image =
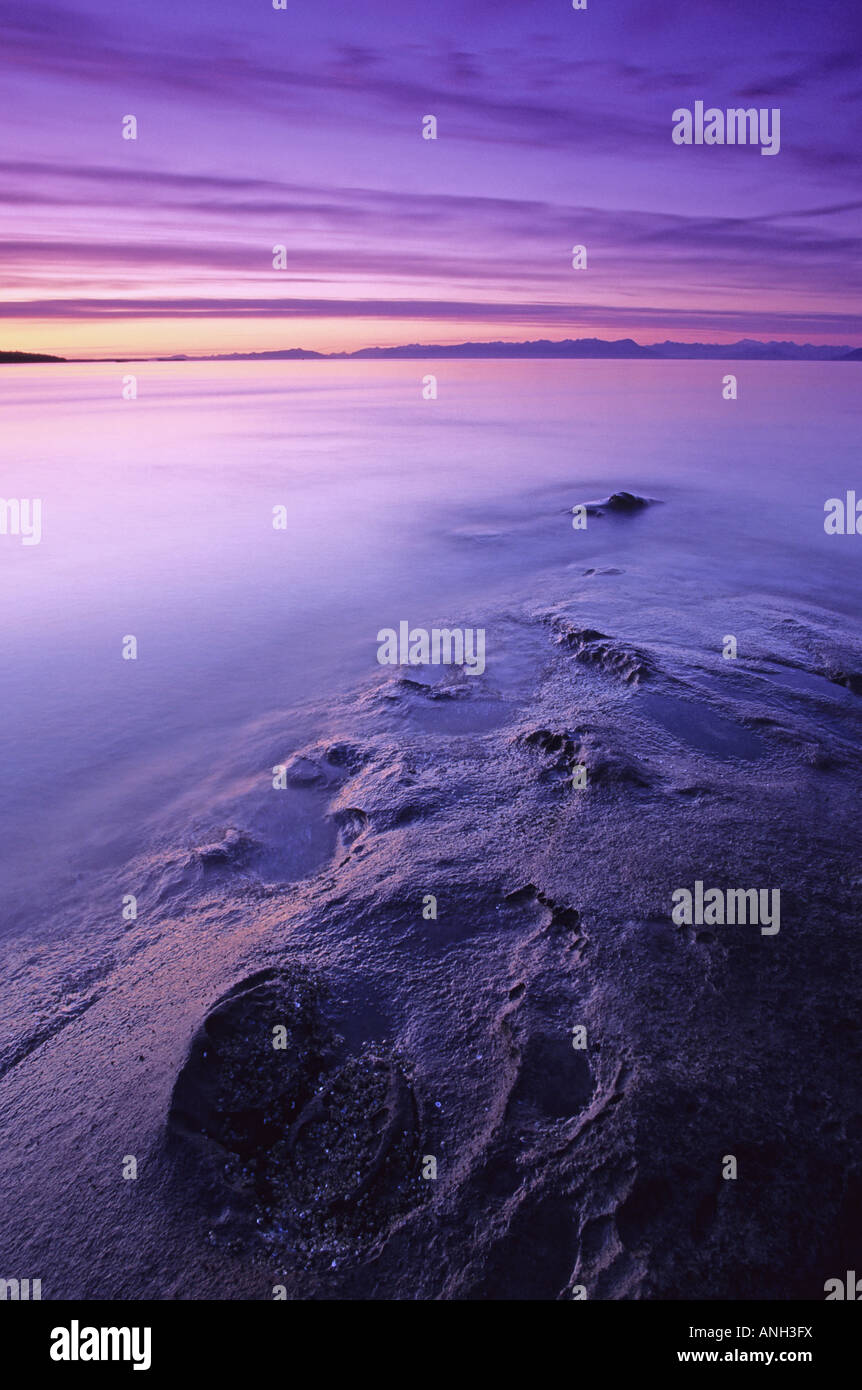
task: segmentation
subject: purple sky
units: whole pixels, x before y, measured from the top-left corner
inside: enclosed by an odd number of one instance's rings
[[[587,11],[573,11],[570,0],[292,1],[280,12],[267,0],[0,0],[3,107],[0,158],[4,194],[0,345],[80,355],[313,347],[323,350],[412,341],[581,336],[731,340],[742,336],[859,343],[860,336],[860,211],[862,204],[862,11],[859,0],[688,0],[588,0]],[[709,105],[781,108],[781,153],[765,158],[756,147],[675,146],[671,113],[700,99]],[[588,270],[570,268],[574,243],[588,247]],[[439,139],[421,139],[422,116],[438,117]],[[138,120],[138,140],[122,140],[122,118]],[[287,270],[271,268],[275,244],[287,247]]]

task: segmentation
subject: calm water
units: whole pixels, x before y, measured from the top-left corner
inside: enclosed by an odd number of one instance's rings
[[[538,572],[561,566],[561,586],[588,566],[624,564],[628,577],[623,619],[632,635],[650,636],[638,602],[688,602],[698,596],[764,594],[792,608],[799,598],[850,614],[859,610],[862,537],[825,537],[823,501],[862,484],[859,461],[862,408],[859,364],[597,363],[441,363],[254,363],[4,367],[0,379],[0,493],[43,501],[43,538],[38,547],[0,536],[2,844],[0,888],[8,912],[28,903],[37,921],[49,888],[92,867],[120,866],[175,801],[180,820],[197,784],[231,758],[234,731],[269,712],[283,711],[285,738],[304,736],[309,718],[295,709],[376,671],[376,632],[399,621],[487,626],[501,596],[530,598]],[[622,487],[665,502],[635,518],[609,518],[573,533],[570,506]],[[439,376],[439,400],[424,402],[419,382],[427,369]],[[721,400],[721,376],[738,370],[740,400]],[[121,400],[122,376],[138,375],[139,400]],[[125,634],[138,638],[138,661],[120,659]],[[273,530],[273,506],[287,507],[287,530]]]

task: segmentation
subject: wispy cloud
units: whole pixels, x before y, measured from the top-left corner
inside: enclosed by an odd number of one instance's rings
[[[0,129],[0,173],[7,191],[0,261],[8,318],[97,323],[110,318],[368,317],[508,325],[651,324],[657,314],[700,332],[734,314],[741,332],[777,331],[783,313],[812,332],[848,334],[847,311],[862,285],[858,251],[861,202],[852,192],[861,154],[856,103],[862,87],[862,41],[852,0],[834,0],[828,25],[803,8],[788,27],[785,3],[705,0],[695,8],[669,0],[645,22],[641,0],[590,8],[588,23],[562,5],[440,0],[432,12],[404,12],[388,0],[283,12],[232,0],[185,7],[163,0],[129,8],[108,0],[72,0],[26,5],[0,0],[3,66],[22,134]],[[782,106],[782,154],[768,161],[748,147],[679,150],[670,139],[671,112],[696,100]],[[128,110],[140,115],[140,139],[123,143],[119,123]],[[569,259],[575,242],[589,246],[589,272],[575,274]],[[426,112],[439,117],[439,141],[423,142],[419,123]],[[287,272],[271,270],[272,246],[287,246]]]
[[[502,324],[527,329],[545,329],[560,334],[589,325],[613,330],[615,337],[634,329],[671,334],[686,332],[815,338],[827,335],[837,341],[857,341],[860,323],[857,315],[825,312],[719,310],[710,308],[670,309],[657,306],[624,307],[611,303],[577,306],[519,302],[503,305],[495,302],[387,299],[287,298],[280,300],[244,298],[195,298],[135,299],[86,298],[33,301],[27,305],[28,313],[42,320],[61,323],[85,320],[159,319],[256,319],[270,322],[317,319],[356,319],[460,323],[467,329],[472,324]],[[16,318],[15,304],[0,304],[0,319]]]

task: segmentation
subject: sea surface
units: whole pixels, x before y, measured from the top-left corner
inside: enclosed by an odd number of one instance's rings
[[[540,571],[621,568],[602,595],[616,610],[618,635],[671,638],[680,604],[696,610],[698,596],[727,599],[726,632],[736,634],[733,605],[742,594],[792,608],[797,600],[849,617],[859,610],[862,538],[825,536],[823,502],[858,484],[862,407],[858,363],[511,362],[193,363],[8,366],[0,378],[0,474],[3,496],[42,499],[41,544],[0,536],[0,709],[1,932],[50,932],[58,902],[85,890],[88,872],[118,870],[159,830],[189,821],[232,758],[235,731],[276,713],[298,743],[313,733],[314,702],[351,687],[376,670],[377,631],[401,622],[486,627],[489,673],[502,660],[505,642],[495,643],[493,615],[505,598],[527,597]],[[571,507],[624,488],[662,503],[632,517],[591,518],[586,531],[572,529]],[[731,370],[739,377],[739,400],[722,399],[722,377]],[[432,370],[438,378],[438,399],[424,400],[421,379]],[[137,376],[137,400],[123,400],[123,377]],[[126,635],[137,637],[137,660],[121,657]],[[286,507],[286,529],[272,526],[276,506]]]
[[[41,543],[0,535],[0,992],[0,1273],[43,1280],[43,1298],[266,1298],[283,1285],[291,1298],[568,1299],[579,1285],[594,1299],[821,1297],[825,1281],[857,1258],[862,1174],[858,804],[862,789],[861,537],[824,534],[824,502],[859,486],[859,364],[615,362],[347,363],[22,365],[0,371],[2,496],[42,500]],[[485,673],[378,666],[378,631],[401,624],[486,629]],[[671,920],[675,891],[698,882],[781,892],[781,933],[766,936],[751,922],[708,927]],[[626,489],[650,503],[632,510],[592,507],[585,530],[572,528],[572,508]],[[740,1156],[739,1201],[716,1166],[726,1152]],[[286,1052],[270,1047],[274,1020],[291,1034]],[[739,376],[739,400],[721,398],[726,373]],[[572,1049],[573,1023],[587,1029],[587,1051]],[[423,1180],[425,1155],[439,1161],[439,1181]],[[135,374],[138,399],[122,399],[123,377]],[[429,370],[438,377],[437,400],[422,398]]]

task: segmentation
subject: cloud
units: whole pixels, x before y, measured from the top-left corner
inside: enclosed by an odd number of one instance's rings
[[[111,189],[110,202],[135,211],[134,193],[143,177],[148,206],[175,208],[173,225],[148,238],[128,236],[132,220],[118,214],[106,234],[98,205],[92,209],[92,234],[10,235],[0,241],[0,261],[7,287],[18,290],[71,284],[112,293],[148,288],[159,295],[173,279],[184,292],[191,282],[243,289],[266,282],[288,292],[301,281],[338,285],[366,281],[372,291],[395,290],[402,282],[444,300],[463,285],[475,285],[503,303],[523,296],[590,299],[606,294],[608,285],[631,299],[664,293],[672,303],[691,298],[707,283],[712,295],[779,290],[785,294],[846,294],[860,283],[855,214],[862,206],[860,198],[744,216],[726,217],[554,204],[537,199],[425,192],[400,193],[359,187],[321,188],[264,180],[128,173],[103,182],[103,170],[81,170],[83,185]],[[590,271],[583,279],[570,269],[571,246],[577,241],[589,246]],[[77,170],[31,180],[36,187],[70,186]],[[272,270],[272,247],[286,245],[288,271]],[[220,197],[202,197],[214,184]],[[8,175],[15,197],[17,179]]]
[[[831,336],[838,341],[857,341],[860,332],[858,315],[817,311],[717,309],[706,306],[672,309],[653,306],[622,306],[615,304],[570,305],[529,302],[505,304],[458,300],[388,299],[279,299],[197,298],[131,299],[88,298],[38,300],[26,304],[0,303],[0,319],[25,318],[46,321],[149,319],[254,319],[271,321],[299,319],[365,319],[457,323],[467,332],[471,324],[496,323],[510,330],[551,328],[561,333],[591,325],[617,332],[650,329],[665,332],[727,332],[758,336],[765,334]]]
[[[426,25],[415,42],[356,43],[310,25],[296,42],[296,31],[241,22],[240,8],[210,15],[210,23],[193,23],[193,13],[179,18],[189,26],[185,32],[151,7],[139,7],[134,24],[120,24],[121,10],[106,7],[99,21],[58,8],[1,3],[0,20],[5,50],[17,70],[64,84],[97,83],[146,100],[152,96],[179,102],[199,116],[202,98],[227,108],[289,116],[292,130],[340,126],[347,136],[353,120],[367,128],[396,127],[432,111],[446,123],[446,138],[627,156],[667,140],[670,111],[694,89],[723,88],[765,98],[819,88],[825,97],[838,76],[860,75],[859,49],[814,54],[770,80],[768,60],[751,62],[702,39],[700,47],[680,46],[681,63],[621,59],[618,44],[592,45],[589,55],[572,51],[561,30],[526,44],[515,41],[480,47],[452,41],[444,33],[432,40]],[[667,120],[656,115],[662,102],[668,106]],[[821,139],[829,144],[829,131],[821,127]],[[382,14],[370,15],[379,30]],[[784,160],[795,158],[789,145]]]
[[[62,158],[7,157],[0,166],[9,197],[0,261],[7,290],[58,313],[89,303],[94,317],[125,313],[133,295],[140,314],[218,315],[285,315],[293,304],[337,304],[366,306],[437,305],[470,321],[474,302],[486,318],[527,312],[537,324],[593,314],[631,313],[631,303],[705,304],[711,313],[737,300],[751,330],[764,302],[842,307],[861,280],[856,241],[860,203],[849,194],[862,152],[851,133],[861,69],[858,37],[843,43],[847,5],[836,28],[809,14],[795,17],[790,41],[770,35],[782,9],[775,0],[762,24],[770,42],[757,50],[734,40],[757,29],[748,0],[733,5],[662,6],[629,46],[619,40],[643,10],[639,0],[614,12],[590,6],[589,28],[569,12],[553,16],[543,0],[466,7],[447,0],[415,18],[382,1],[334,15],[323,5],[280,20],[267,6],[227,0],[185,7],[158,0],[130,8],[105,0],[23,5],[0,0],[0,23],[13,82],[32,103],[22,129],[27,139],[42,117],[57,152],[56,112],[82,110],[86,117]],[[780,160],[761,160],[753,150],[678,151],[670,140],[670,112],[698,97],[734,105],[737,92],[787,97]],[[151,130],[178,129],[177,146],[120,148],[119,113],[150,101]],[[438,114],[442,138],[432,149],[419,139],[419,119],[426,111]],[[570,248],[577,241],[589,245],[590,272],[581,279],[570,270]],[[115,108],[114,166],[104,164],[104,121]],[[290,271],[280,278],[270,267],[273,244],[286,244]],[[673,14],[673,43],[652,31]],[[158,157],[187,161],[191,169],[153,166]],[[298,292],[345,298],[278,299]]]

